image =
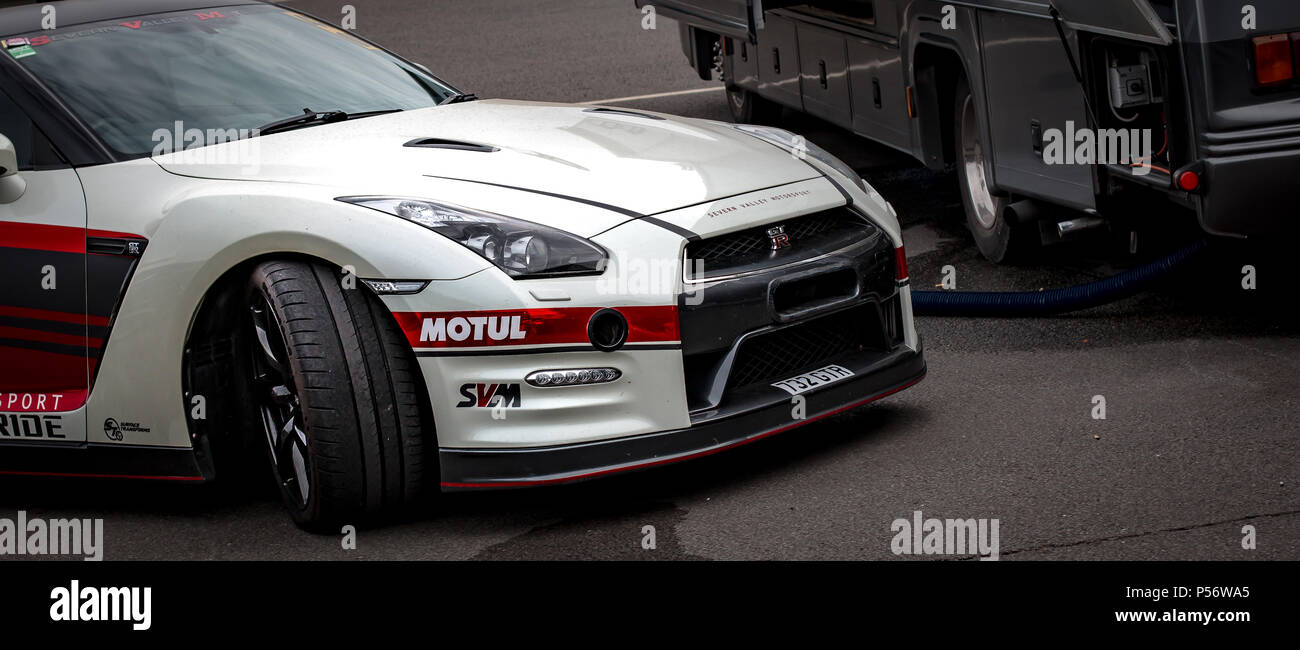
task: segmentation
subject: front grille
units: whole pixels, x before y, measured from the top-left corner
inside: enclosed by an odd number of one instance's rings
[[[879,232],[876,228],[845,207],[774,222],[765,225],[694,242],[688,245],[686,253],[692,279],[705,279],[722,275],[795,262],[838,249]],[[782,225],[790,243],[788,248],[775,249],[767,230]]]
[[[709,268],[730,264],[733,260],[765,254],[771,248],[771,241],[766,237],[765,228],[760,230],[748,230],[701,241],[688,247],[688,259],[701,261]]]
[[[802,241],[835,229],[841,222],[844,216],[831,213],[819,213],[806,218],[802,218],[791,221],[785,228],[792,241]]]
[[[728,391],[763,382],[785,379],[802,371],[815,369],[868,349],[888,349],[888,344],[881,329],[881,322],[876,304],[869,304],[750,338],[741,345],[732,368],[728,384]]]

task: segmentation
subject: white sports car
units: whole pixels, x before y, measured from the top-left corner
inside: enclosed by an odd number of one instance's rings
[[[926,369],[913,321],[900,230],[892,207],[848,166],[789,132],[614,108],[475,99],[368,41],[284,7],[242,0],[214,6],[190,0],[69,1],[0,8],[0,473],[204,481],[265,455],[296,522],[315,529],[384,515],[437,491],[566,482],[693,458],[757,440],[891,394],[921,381]]]

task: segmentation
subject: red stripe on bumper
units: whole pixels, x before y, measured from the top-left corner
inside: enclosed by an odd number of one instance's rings
[[[589,342],[587,327],[592,315],[603,308],[589,307],[573,307],[467,312],[399,312],[394,315],[412,347],[417,350],[430,349],[519,346],[564,344],[585,344]],[[629,324],[628,343],[674,343],[680,341],[677,306],[623,306],[613,308],[625,316]],[[493,339],[491,332],[506,332],[501,338]],[[464,335],[462,340],[455,340],[453,334]]]

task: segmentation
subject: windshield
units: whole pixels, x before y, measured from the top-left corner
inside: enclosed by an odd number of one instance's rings
[[[419,69],[342,30],[278,7],[255,5],[161,14],[71,27],[27,36],[26,46],[5,38],[8,53],[58,95],[108,146],[127,156],[156,153],[161,135],[198,129],[203,132],[250,132],[269,123],[311,111],[341,111],[351,114],[422,108],[436,105],[456,92]]]

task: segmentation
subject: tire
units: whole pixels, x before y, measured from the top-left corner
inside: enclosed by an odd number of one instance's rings
[[[424,386],[412,349],[384,305],[364,287],[345,288],[338,270],[315,262],[278,261],[259,264],[251,274],[244,303],[244,380],[260,438],[282,499],[297,525],[312,531],[337,533],[341,525],[375,523],[393,518],[424,498],[427,481],[437,486],[436,465],[425,465],[425,455],[437,447]]]
[[[733,120],[740,124],[751,124],[770,125],[779,122],[782,112],[782,106],[760,96],[755,92],[734,86],[728,85],[726,89],[726,98],[728,107]]]
[[[993,192],[988,186],[987,162],[972,92],[967,81],[960,76],[956,85],[953,132],[959,187],[968,227],[981,254],[994,263],[1008,263],[1024,259],[1034,247],[1036,231],[1033,224],[1014,224],[1006,219],[1006,206],[1012,202],[1008,195]]]

